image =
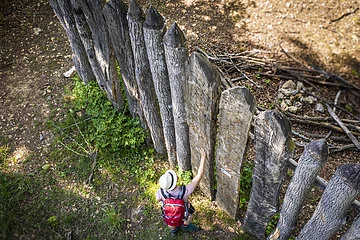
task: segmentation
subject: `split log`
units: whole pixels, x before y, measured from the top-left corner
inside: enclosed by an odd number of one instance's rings
[[[222,92],[221,96],[220,105],[219,118],[218,120],[219,124],[217,140],[216,165],[217,173],[217,189],[216,200],[217,204],[229,214],[234,220],[238,211],[239,203],[240,182],[242,161],[243,161],[249,133],[256,104],[253,96],[247,88],[237,86]]]
[[[102,11],[106,22],[111,42],[114,48],[116,58],[120,67],[121,75],[123,81],[128,103],[130,113],[134,118],[139,117],[142,127],[146,130],[148,130],[147,124],[141,107],[137,84],[135,76],[135,68],[133,55],[129,33],[127,17],[128,7],[122,0],[110,0],[105,5]]]
[[[89,61],[99,85],[104,89],[107,94],[108,98],[117,109],[122,109],[124,106],[124,100],[120,86],[120,80],[119,80],[116,68],[116,63],[113,49],[110,43],[104,19],[102,13],[102,9],[106,1],[90,0],[70,0],[74,10],[76,26],[80,34],[81,39],[85,47]]]
[[[77,72],[82,80],[86,84],[92,80],[96,80],[92,69],[87,57],[87,54],[84,46],[82,42],[78,31],[76,27],[73,8],[72,8],[70,0],[50,0],[50,4],[65,30],[69,40],[71,48],[73,52],[72,58]]]
[[[166,151],[165,145],[162,125],[156,96],[152,78],[143,35],[143,23],[145,19],[144,13],[136,1],[132,0],[129,7],[128,14],[128,21],[131,44],[134,56],[135,68],[135,77],[137,82],[140,95],[140,99],[143,110],[154,145],[156,152],[161,153],[165,153]]]
[[[214,195],[215,178],[214,173],[214,154],[216,135],[216,128],[218,111],[218,107],[220,96],[219,86],[220,84],[220,75],[216,68],[201,54],[194,52],[190,58],[190,75],[186,85],[185,98],[187,116],[189,129],[189,133],[191,153],[191,160],[192,170],[195,175],[197,173],[201,158],[200,149],[204,150],[207,154],[207,160],[205,166],[204,176],[200,183],[201,190],[208,198],[213,199]]]
[[[358,215],[357,220],[356,218],[351,226],[344,235],[343,234],[340,240],[359,240],[360,238],[360,215]]]
[[[176,145],[174,123],[174,119],[172,109],[171,91],[165,57],[165,53],[163,39],[165,32],[165,19],[152,7],[150,7],[147,13],[143,28],[144,32],[144,39],[149,60],[151,72],[154,84],[156,94],[158,99],[164,134],[165,145],[167,150],[168,159],[172,167],[177,166],[176,151]]]
[[[180,29],[176,23],[174,23],[164,36],[164,44],[167,67],[169,74],[174,120],[176,143],[177,157],[179,168],[184,171],[191,169],[191,158],[189,136],[189,128],[187,122],[187,118],[184,94],[184,88],[187,81],[188,55],[188,51],[184,34]]]
[[[255,165],[252,178],[252,188],[251,195],[243,226],[246,231],[259,239],[263,239],[265,234],[266,227],[272,216],[278,212],[279,202],[279,191],[287,169],[287,163],[290,157],[291,145],[291,127],[290,123],[286,117],[277,111],[266,111],[259,114],[255,121]]]
[[[312,217],[303,228],[296,240],[314,239],[321,240],[329,239],[342,225],[346,223],[346,217],[347,211],[357,196],[360,192],[360,163],[355,164],[345,164],[340,166],[336,171],[329,182]]]
[[[276,229],[268,238],[271,240],[279,239],[283,240],[288,239],[295,228],[299,212],[307,195],[314,183],[317,175],[321,170],[325,163],[326,163],[329,151],[327,143],[325,139],[320,139],[309,143],[306,147],[300,159],[290,183],[287,189],[281,209],[280,216]]]

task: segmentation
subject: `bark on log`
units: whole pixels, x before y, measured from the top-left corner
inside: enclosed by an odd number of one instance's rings
[[[141,107],[140,100],[137,83],[135,77],[135,70],[134,61],[130,38],[129,33],[127,17],[128,7],[123,1],[119,0],[111,0],[107,2],[102,11],[107,25],[110,39],[112,44],[114,48],[116,58],[120,67],[121,75],[124,85],[128,103],[129,107],[130,114],[134,117],[139,117],[141,124],[145,130],[148,130],[147,124]]]
[[[154,147],[157,152],[162,154],[166,152],[162,125],[156,96],[152,78],[147,54],[144,40],[143,29],[143,23],[145,19],[143,11],[135,0],[131,0],[127,16],[128,20],[129,30],[135,65],[135,75],[140,95],[140,99],[143,110],[149,129],[151,137],[153,141]]]
[[[300,159],[290,183],[287,189],[281,209],[280,217],[276,229],[268,238],[271,240],[279,239],[284,240],[288,239],[295,228],[299,212],[307,195],[314,183],[317,175],[321,170],[327,160],[329,149],[325,139],[320,139],[309,143],[306,147]]]
[[[303,228],[296,240],[314,239],[321,240],[329,239],[346,221],[346,217],[347,211],[357,196],[360,192],[360,163],[355,164],[345,164],[340,166],[336,171],[329,182],[312,217]]]
[[[266,111],[259,114],[255,122],[255,165],[252,180],[252,188],[251,195],[243,226],[246,231],[259,239],[263,239],[264,237],[267,224],[271,218],[278,210],[278,204],[279,192],[284,176],[286,173],[291,147],[291,127],[290,123],[286,117],[280,113],[275,111]]]
[[[71,0],[74,11],[76,25],[85,48],[89,61],[99,85],[105,90],[109,99],[117,109],[122,109],[124,105],[124,99],[120,87],[120,81],[117,74],[114,53],[109,41],[104,19],[101,11],[106,1],[90,0]]]
[[[216,162],[217,176],[217,191],[216,200],[217,204],[229,214],[234,220],[238,211],[239,201],[240,181],[241,173],[241,168],[245,150],[256,104],[253,96],[247,88],[238,86],[227,90],[221,94],[219,117],[218,121],[219,123],[217,142]]]
[[[207,160],[205,166],[204,176],[200,183],[201,190],[208,198],[213,199],[214,197],[214,187],[215,183],[214,172],[214,154],[216,135],[216,127],[220,94],[219,88],[221,76],[217,70],[202,54],[194,52],[190,58],[190,75],[185,88],[185,98],[186,108],[189,130],[189,137],[191,152],[191,163],[193,173],[196,174],[200,163],[200,149],[204,149],[207,154]]]
[[[360,214],[359,214],[356,220],[354,220],[353,224],[351,226],[344,235],[343,234],[340,240],[359,240],[360,238]]]
[[[171,91],[165,57],[165,53],[163,39],[165,32],[165,20],[154,8],[150,7],[147,13],[146,19],[144,23],[144,38],[148,57],[156,94],[158,99],[164,134],[165,143],[170,164],[173,168],[177,166],[176,151],[176,145],[174,123],[172,108]]]
[[[189,128],[187,123],[187,119],[184,95],[184,88],[187,81],[188,53],[185,36],[176,23],[174,23],[164,36],[164,44],[167,67],[169,74],[170,86],[171,90],[174,121],[176,142],[177,158],[180,170],[185,171],[191,169],[191,158],[189,138]]]
[[[65,30],[69,40],[71,48],[73,52],[72,58],[77,72],[82,80],[86,84],[92,80],[96,80],[94,74],[89,62],[85,49],[78,32],[75,22],[73,8],[72,8],[70,0],[50,0],[50,4],[58,18],[62,24]]]

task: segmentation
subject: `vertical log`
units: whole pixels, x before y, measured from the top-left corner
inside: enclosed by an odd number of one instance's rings
[[[321,170],[327,160],[328,154],[328,146],[325,139],[320,139],[309,143],[306,147],[300,159],[297,167],[286,192],[282,206],[279,220],[276,229],[268,238],[272,240],[279,239],[285,240],[288,239],[295,228],[299,212],[305,199],[307,194],[310,190],[314,183],[317,175]]]
[[[140,95],[140,99],[143,110],[150,132],[151,137],[153,141],[155,150],[159,153],[165,153],[166,150],[164,140],[163,130],[153,83],[149,63],[144,40],[143,31],[144,13],[136,1],[132,0],[130,4],[127,17],[128,21],[131,44],[134,56],[135,68],[135,75]]]
[[[205,195],[211,199],[214,199],[214,187],[215,183],[214,170],[214,152],[216,136],[216,125],[217,121],[218,107],[220,96],[219,86],[220,82],[220,75],[218,71],[202,54],[194,52],[190,58],[190,75],[185,90],[185,98],[186,108],[189,130],[189,137],[191,152],[191,163],[194,174],[196,175],[200,161],[200,149],[204,149],[207,154],[207,160],[205,166],[205,171],[204,176],[200,182],[200,186]]]
[[[77,72],[85,84],[92,80],[96,80],[94,74],[89,62],[84,46],[82,42],[75,24],[74,14],[73,9],[71,5],[70,0],[50,0],[50,4],[58,18],[62,24],[64,28],[69,39],[70,45],[73,52],[72,58]]]
[[[70,0],[73,7],[76,25],[85,48],[89,61],[99,85],[105,90],[109,99],[117,109],[122,109],[124,105],[124,100],[120,88],[119,79],[117,74],[114,54],[108,38],[108,33],[106,29],[104,19],[101,11],[106,1],[90,0]]]
[[[353,223],[349,229],[347,231],[341,238],[340,240],[359,240],[360,238],[360,213],[357,218],[358,219],[355,219]]]
[[[296,240],[314,239],[321,240],[329,239],[342,225],[346,223],[346,217],[347,211],[360,192],[360,163],[354,164],[346,164],[339,166],[329,182],[312,217],[303,228]]]
[[[186,171],[191,169],[191,158],[189,136],[189,128],[187,122],[186,110],[184,96],[184,89],[187,79],[188,53],[185,36],[176,23],[174,23],[164,36],[164,44],[167,67],[169,73],[169,77],[171,92],[174,120],[177,154],[177,158],[180,170]]]
[[[168,155],[168,159],[173,168],[177,166],[176,151],[176,145],[173,114],[172,111],[171,93],[168,73],[166,64],[164,47],[163,43],[163,39],[165,32],[165,19],[152,7],[150,7],[147,13],[146,19],[144,23],[144,37],[147,53],[149,60],[151,72],[153,79],[156,94],[158,99],[164,134],[165,143]]]
[[[273,215],[278,211],[279,199],[279,191],[284,177],[286,173],[287,163],[289,159],[291,146],[291,127],[290,123],[286,117],[277,111],[265,111],[258,115],[255,122],[255,165],[252,180],[252,188],[251,195],[243,226],[246,231],[259,239],[263,239],[264,237],[267,224]]]
[[[147,130],[147,124],[142,111],[138,89],[135,77],[135,71],[133,54],[130,40],[127,17],[128,7],[123,1],[119,0],[111,0],[106,3],[102,11],[107,25],[110,39],[114,49],[117,60],[121,70],[121,74],[125,89],[130,113],[134,117],[139,117],[142,126]]]
[[[217,180],[217,190],[216,201],[219,206],[223,209],[235,220],[239,204],[240,176],[241,167],[247,143],[248,135],[251,125],[255,108],[255,100],[253,96],[247,88],[238,86],[227,90],[222,93],[220,102],[219,123],[216,158]]]

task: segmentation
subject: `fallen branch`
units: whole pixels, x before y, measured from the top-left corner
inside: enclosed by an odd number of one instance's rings
[[[346,13],[335,19],[331,20],[329,21],[331,22],[335,22],[340,20],[345,17],[355,13],[359,10],[358,6],[356,9],[351,12]]]
[[[350,131],[339,118],[333,111],[328,104],[326,104],[328,111],[331,116],[339,125],[352,141],[359,150],[360,150],[360,143],[355,137],[351,131],[350,133]]]
[[[315,181],[315,185],[318,186],[321,190],[325,190],[326,186],[327,188],[328,182],[326,180],[318,176],[317,176]],[[289,159],[289,168],[295,171],[295,170],[298,165],[298,163],[293,159]],[[356,208],[360,209],[360,201],[356,200],[354,200],[353,204]]]
[[[93,152],[90,156],[93,161],[92,165],[92,169],[90,174],[88,178],[85,183],[88,184],[90,184],[92,182],[96,166],[97,160],[97,156],[98,152]]]

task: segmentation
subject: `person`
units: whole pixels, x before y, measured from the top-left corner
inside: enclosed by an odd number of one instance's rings
[[[186,232],[195,232],[199,230],[199,227],[191,223],[195,209],[192,205],[188,200],[190,196],[198,185],[204,174],[204,169],[205,165],[206,155],[204,151],[201,151],[201,159],[198,170],[197,175],[193,178],[191,182],[185,186],[185,192],[183,196],[183,199],[188,208],[188,215],[186,219],[185,218],[181,227],[168,226],[171,228],[171,233],[173,236],[177,234],[178,230],[180,229]],[[165,200],[165,198],[161,192],[161,188],[168,193],[171,197],[175,197],[179,196],[180,190],[180,186],[177,186],[177,177],[176,173],[172,170],[168,170],[160,177],[159,182],[160,188],[156,194],[156,201],[160,202]]]

